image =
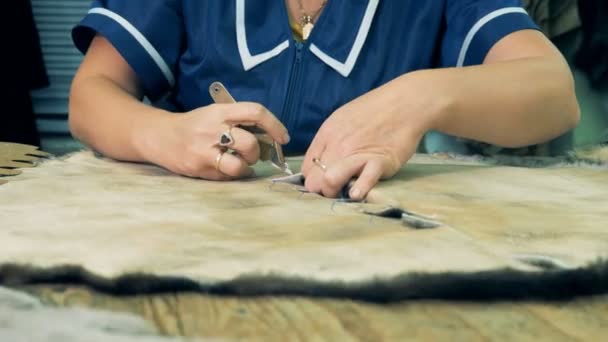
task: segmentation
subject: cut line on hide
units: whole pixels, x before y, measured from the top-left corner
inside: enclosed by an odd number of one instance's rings
[[[337,204],[369,204],[374,205],[362,208],[359,212],[370,216],[370,221],[373,217],[377,217],[400,220],[403,225],[415,229],[428,229],[435,228],[445,225],[432,219],[409,211],[401,208],[397,205],[397,201],[389,199],[384,196],[376,189],[372,189],[364,201],[354,201],[349,197],[350,188],[354,181],[352,181],[343,188],[338,199],[333,200],[331,207],[332,212]],[[270,179],[271,183],[269,189],[272,191],[275,185],[282,184],[287,184],[291,186],[293,190],[302,193],[310,193],[304,186],[305,179],[302,173]]]
[[[415,300],[440,300],[489,302],[523,300],[567,301],[582,297],[608,294],[608,261],[599,261],[585,267],[534,272],[521,271],[510,269],[501,269],[477,272],[448,272],[435,274],[411,272],[384,279],[377,278],[361,282],[327,282],[295,277],[286,277],[274,274],[268,275],[244,275],[231,280],[214,283],[197,282],[188,278],[176,277],[164,277],[141,273],[126,274],[116,278],[105,278],[96,275],[79,266],[66,266],[43,268],[14,264],[5,264],[0,266],[0,286],[17,287],[33,285],[85,285],[96,291],[118,296],[145,295],[180,292],[197,293],[216,296],[260,297],[271,296],[288,296],[341,299],[386,304]]]

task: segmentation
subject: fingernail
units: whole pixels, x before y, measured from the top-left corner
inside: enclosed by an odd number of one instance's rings
[[[290,142],[290,137],[288,133],[287,132],[284,136],[285,145],[286,144]]]
[[[353,188],[350,192],[350,197],[353,199],[359,199],[360,195],[361,195],[361,191],[359,189]]]

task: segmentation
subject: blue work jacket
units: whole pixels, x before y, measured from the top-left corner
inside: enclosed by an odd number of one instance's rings
[[[74,44],[84,53],[96,33],[106,37],[126,60],[138,76],[147,97],[154,101],[164,97],[180,111],[187,111],[213,103],[208,91],[210,83],[221,81],[238,101],[260,102],[279,118],[289,130],[292,140],[285,150],[290,153],[304,153],[322,123],[336,109],[357,97],[402,75],[415,70],[481,64],[490,48],[500,39],[517,30],[537,28],[518,0],[329,0],[309,39],[303,43],[294,41],[284,0],[95,0],[87,15],[73,31]]]

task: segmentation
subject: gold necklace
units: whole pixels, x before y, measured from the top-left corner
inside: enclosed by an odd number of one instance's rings
[[[311,15],[305,12],[303,7],[302,0],[298,0],[299,7],[301,15],[300,18],[300,25],[302,29],[302,36],[303,40],[307,40],[311,33],[314,26],[313,22],[326,4],[327,0],[323,2],[318,10]]]

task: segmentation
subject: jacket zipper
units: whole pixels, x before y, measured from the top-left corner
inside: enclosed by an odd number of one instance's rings
[[[283,117],[285,121],[285,126],[289,129],[293,129],[294,127],[296,115],[293,114],[296,106],[297,98],[295,95],[301,91],[301,82],[300,82],[302,70],[301,66],[304,43],[296,41],[295,43],[296,51],[294,61],[292,67],[291,75],[287,91],[285,103],[284,104]]]

